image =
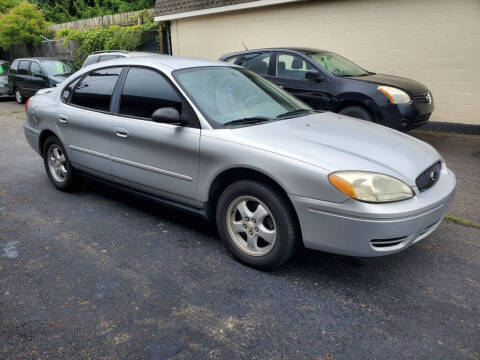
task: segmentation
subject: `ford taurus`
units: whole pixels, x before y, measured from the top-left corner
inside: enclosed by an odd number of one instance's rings
[[[58,87],[32,97],[27,105],[27,118],[24,125],[25,136],[31,146],[42,156],[48,177],[57,190],[73,190],[80,175],[93,176],[159,201],[215,220],[221,237],[236,259],[256,268],[269,269],[286,262],[299,246],[346,255],[368,257],[396,253],[428,236],[440,223],[452,202],[456,180],[437,151],[428,144],[395,130],[331,112],[317,112],[290,94],[247,69],[231,64],[162,56],[117,59],[88,66],[71,76]]]

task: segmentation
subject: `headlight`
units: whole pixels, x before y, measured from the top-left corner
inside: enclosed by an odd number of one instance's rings
[[[398,104],[406,104],[410,102],[411,100],[409,95],[405,92],[399,89],[393,87],[385,86],[378,86],[377,89],[381,92],[388,98],[391,103]]]
[[[395,178],[387,175],[372,172],[354,171],[338,171],[340,172],[331,173],[328,177],[331,183],[339,190],[352,198],[360,201],[380,203],[391,202],[408,199],[413,197],[414,193],[410,186]]]

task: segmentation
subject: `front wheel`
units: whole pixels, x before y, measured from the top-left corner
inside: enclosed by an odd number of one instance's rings
[[[219,233],[226,246],[237,259],[250,266],[265,270],[269,270],[279,266],[290,259],[293,255],[298,245],[298,237],[295,219],[287,201],[277,190],[265,184],[255,181],[243,180],[235,183],[226,188],[220,197],[217,205],[216,218]]]
[[[365,108],[358,106],[347,106],[338,113],[344,115],[349,116],[363,120],[372,122],[373,118],[371,114]]]

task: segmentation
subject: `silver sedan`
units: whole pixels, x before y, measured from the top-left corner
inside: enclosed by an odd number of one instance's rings
[[[43,91],[29,100],[24,128],[26,139],[43,158],[47,174],[55,187],[64,191],[71,191],[83,175],[99,178],[123,188],[216,221],[220,236],[235,257],[248,265],[264,269],[276,267],[288,260],[302,243],[307,248],[354,256],[368,257],[396,253],[428,236],[440,223],[452,201],[456,184],[455,177],[436,150],[426,143],[399,132],[374,124],[328,112],[317,112],[276,86],[247,70],[230,64],[164,56],[118,59],[83,68],[56,88]]]

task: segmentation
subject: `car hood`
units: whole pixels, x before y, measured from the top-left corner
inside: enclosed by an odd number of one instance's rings
[[[225,136],[228,140],[258,148],[292,158],[322,168],[327,172],[342,170],[357,170],[370,171],[387,174],[400,179],[411,186],[415,186],[415,180],[418,175],[441,158],[437,151],[431,146],[424,142],[405,134],[389,128],[357,119],[328,112],[301,117],[288,119],[230,130],[220,130],[221,136]]]
[[[424,85],[414,80],[406,78],[395,76],[375,73],[367,76],[349,77],[349,79],[373,83],[380,85],[392,86],[403,90],[410,93],[416,93],[425,92],[429,89]]]

